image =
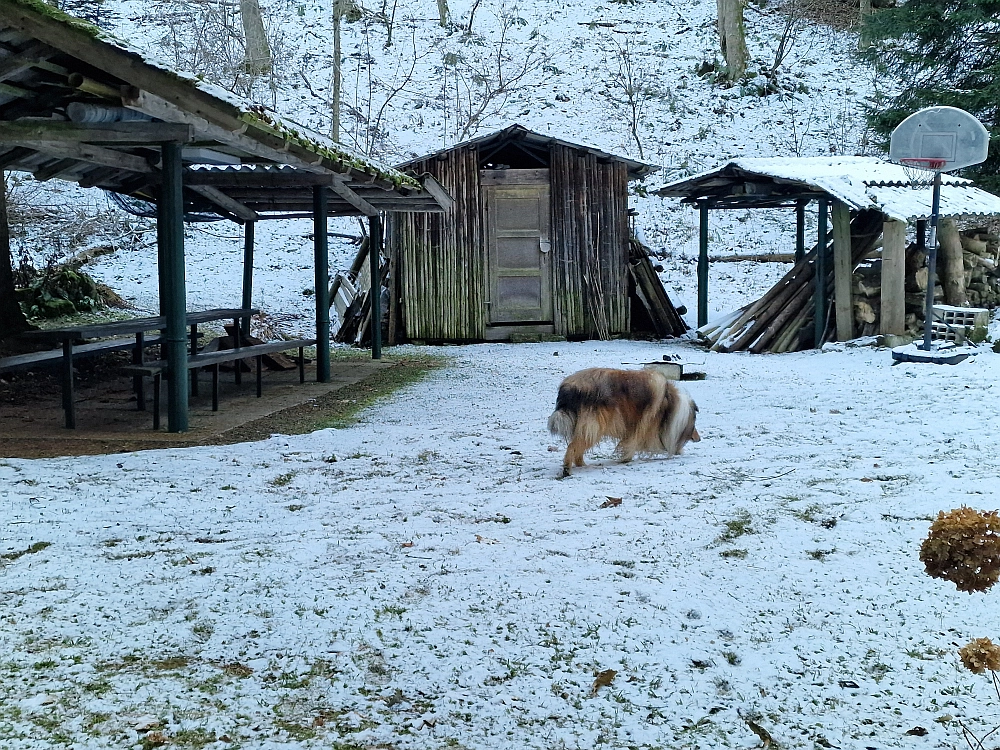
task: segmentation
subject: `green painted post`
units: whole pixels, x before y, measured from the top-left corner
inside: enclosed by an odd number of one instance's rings
[[[708,272],[709,268],[708,255],[708,206],[706,202],[699,202],[700,225],[699,230],[699,255],[697,268],[698,284],[698,311],[697,315],[698,327],[705,325],[708,321],[708,287],[709,279]]]
[[[242,309],[250,309],[252,305],[253,272],[255,229],[255,222],[249,221],[244,224],[245,235],[242,297]],[[241,323],[243,334],[249,337],[250,329],[250,317],[244,317]]]
[[[181,432],[188,430],[188,409],[189,381],[187,371],[188,344],[186,318],[186,301],[181,146],[176,143],[165,143],[161,145],[162,157],[162,188],[157,217],[159,232],[161,267],[161,290],[166,294],[161,300],[161,312],[166,318],[165,348],[168,365],[168,431]]]
[[[369,251],[371,285],[370,286],[371,312],[371,335],[372,359],[381,359],[381,271],[380,264],[383,246],[383,234],[381,217],[379,215],[369,216],[369,232],[370,236]]]
[[[805,208],[808,201],[801,199],[796,202],[796,242],[794,258],[796,264],[805,256]]]
[[[819,203],[817,256],[815,264],[814,287],[815,310],[814,315],[814,347],[818,349],[822,347],[822,341],[825,330],[827,305],[827,297],[826,280],[828,273],[827,235],[827,215],[828,203],[825,198],[819,198]]]
[[[330,311],[329,288],[328,225],[327,215],[329,187],[318,185],[313,188],[314,246],[317,357],[316,368],[318,382],[330,382]]]

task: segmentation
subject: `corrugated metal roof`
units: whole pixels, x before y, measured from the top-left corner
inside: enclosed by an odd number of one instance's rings
[[[890,219],[905,221],[929,218],[931,211],[932,189],[929,185],[911,186],[908,174],[902,166],[874,157],[791,157],[787,158],[745,158],[732,161],[721,167],[673,182],[656,191],[661,196],[695,198],[710,182],[715,189],[729,181],[735,186],[748,177],[771,179],[780,184],[795,184],[808,188],[820,190],[856,209],[878,209]],[[972,182],[964,178],[943,175],[940,216],[1000,215],[1000,197],[973,186]]]

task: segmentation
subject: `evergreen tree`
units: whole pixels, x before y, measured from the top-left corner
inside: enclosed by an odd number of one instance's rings
[[[859,54],[874,67],[882,85],[894,87],[878,95],[867,113],[869,126],[888,144],[889,135],[900,122],[915,111],[930,106],[955,106],[976,116],[992,134],[990,153],[986,162],[964,172],[987,190],[1000,191],[1000,31],[1000,0],[908,0],[897,7],[885,8],[868,17],[865,30],[866,39],[872,43]]]

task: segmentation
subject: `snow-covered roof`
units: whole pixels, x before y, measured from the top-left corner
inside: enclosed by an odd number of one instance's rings
[[[843,202],[853,209],[877,209],[891,219],[905,221],[930,218],[932,191],[929,184],[912,185],[905,169],[901,166],[876,157],[834,157],[743,158],[731,161],[720,167],[670,183],[655,192],[664,197],[681,197],[691,202],[711,196],[734,196],[737,192],[722,192],[729,188],[737,188],[747,181],[770,181],[783,191],[801,189],[821,192]],[[1000,215],[1000,197],[975,187],[971,180],[943,174],[942,180],[940,216]]]

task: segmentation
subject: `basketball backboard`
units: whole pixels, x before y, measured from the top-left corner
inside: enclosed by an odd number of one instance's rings
[[[932,159],[937,170],[945,172],[981,163],[988,157],[989,133],[979,120],[969,113],[955,107],[939,106],[923,109],[911,115],[896,127],[891,136],[889,157],[892,161],[901,162]]]

